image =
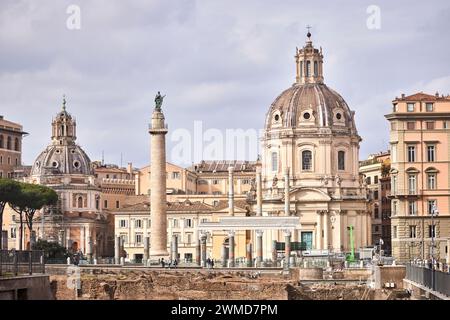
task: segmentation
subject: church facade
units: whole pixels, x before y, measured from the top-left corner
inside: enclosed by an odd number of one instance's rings
[[[262,158],[261,169],[262,189],[262,216],[299,216],[299,224],[292,234],[293,241],[305,242],[308,249],[328,250],[336,252],[351,250],[349,227],[353,230],[354,248],[364,247],[371,244],[371,220],[365,187],[359,177],[359,145],[361,140],[355,124],[354,113],[340,95],[325,84],[323,74],[323,50],[314,48],[309,34],[304,47],[296,50],[296,81],[291,87],[281,93],[270,106],[266,116],[264,135],[261,142]],[[264,236],[266,252],[270,249],[270,241],[283,239],[281,232],[277,230],[276,234],[269,232]]]

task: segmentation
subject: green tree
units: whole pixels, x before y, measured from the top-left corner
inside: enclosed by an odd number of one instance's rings
[[[20,188],[19,183],[13,180],[0,178],[0,251],[3,247],[3,243],[2,242],[3,239],[2,235],[3,215],[5,206],[14,199],[20,191]]]
[[[68,254],[67,249],[63,246],[56,242],[51,242],[44,240],[40,239],[33,245],[32,249],[35,250],[43,250],[46,258],[49,259],[58,259],[67,258]]]
[[[24,217],[30,234],[30,241],[33,231],[33,220],[36,211],[41,209],[45,206],[56,204],[58,197],[56,193],[53,189],[43,186],[34,184],[20,183],[20,191],[14,199],[10,203],[11,207],[19,214],[20,221],[19,240],[20,238],[19,250],[22,250]],[[32,248],[31,244],[30,248]]]

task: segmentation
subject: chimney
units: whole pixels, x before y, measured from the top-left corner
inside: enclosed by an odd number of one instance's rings
[[[127,173],[129,173],[131,175],[133,173],[133,169],[132,164],[130,161],[127,166]]]
[[[401,95],[402,100],[403,99],[405,98],[405,94],[403,92]]]
[[[438,90],[437,92],[436,90],[435,97],[437,97],[438,99],[439,95]]]

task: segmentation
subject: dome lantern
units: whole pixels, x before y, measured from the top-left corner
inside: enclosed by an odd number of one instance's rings
[[[306,44],[300,49],[296,48],[295,61],[296,59],[296,83],[300,84],[317,83],[323,83],[323,60],[322,49],[317,49],[312,45],[311,34],[309,30],[308,31]]]
[[[76,121],[72,117],[66,110],[66,100],[64,94],[63,98],[62,111],[57,114],[56,118],[53,119],[52,124],[52,143],[58,145],[74,145],[76,138]]]

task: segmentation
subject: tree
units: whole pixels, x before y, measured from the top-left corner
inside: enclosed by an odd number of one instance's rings
[[[23,234],[23,228],[24,218],[30,234],[30,241],[33,230],[33,221],[35,212],[43,208],[44,206],[56,204],[58,197],[56,193],[53,189],[43,186],[34,184],[20,183],[20,192],[14,197],[10,203],[12,208],[19,214],[20,221],[19,240],[20,238],[19,250],[22,250]],[[32,243],[30,247],[32,249]]]
[[[2,238],[3,230],[2,232],[3,219],[3,215],[4,209],[6,205],[7,204],[15,198],[20,191],[19,183],[13,180],[0,178],[0,251],[3,247],[3,242],[2,244],[3,236]]]
[[[67,258],[69,255],[66,248],[58,243],[56,242],[50,242],[45,240],[39,239],[32,247],[33,250],[43,250],[45,255],[46,260],[47,259],[58,259]]]

